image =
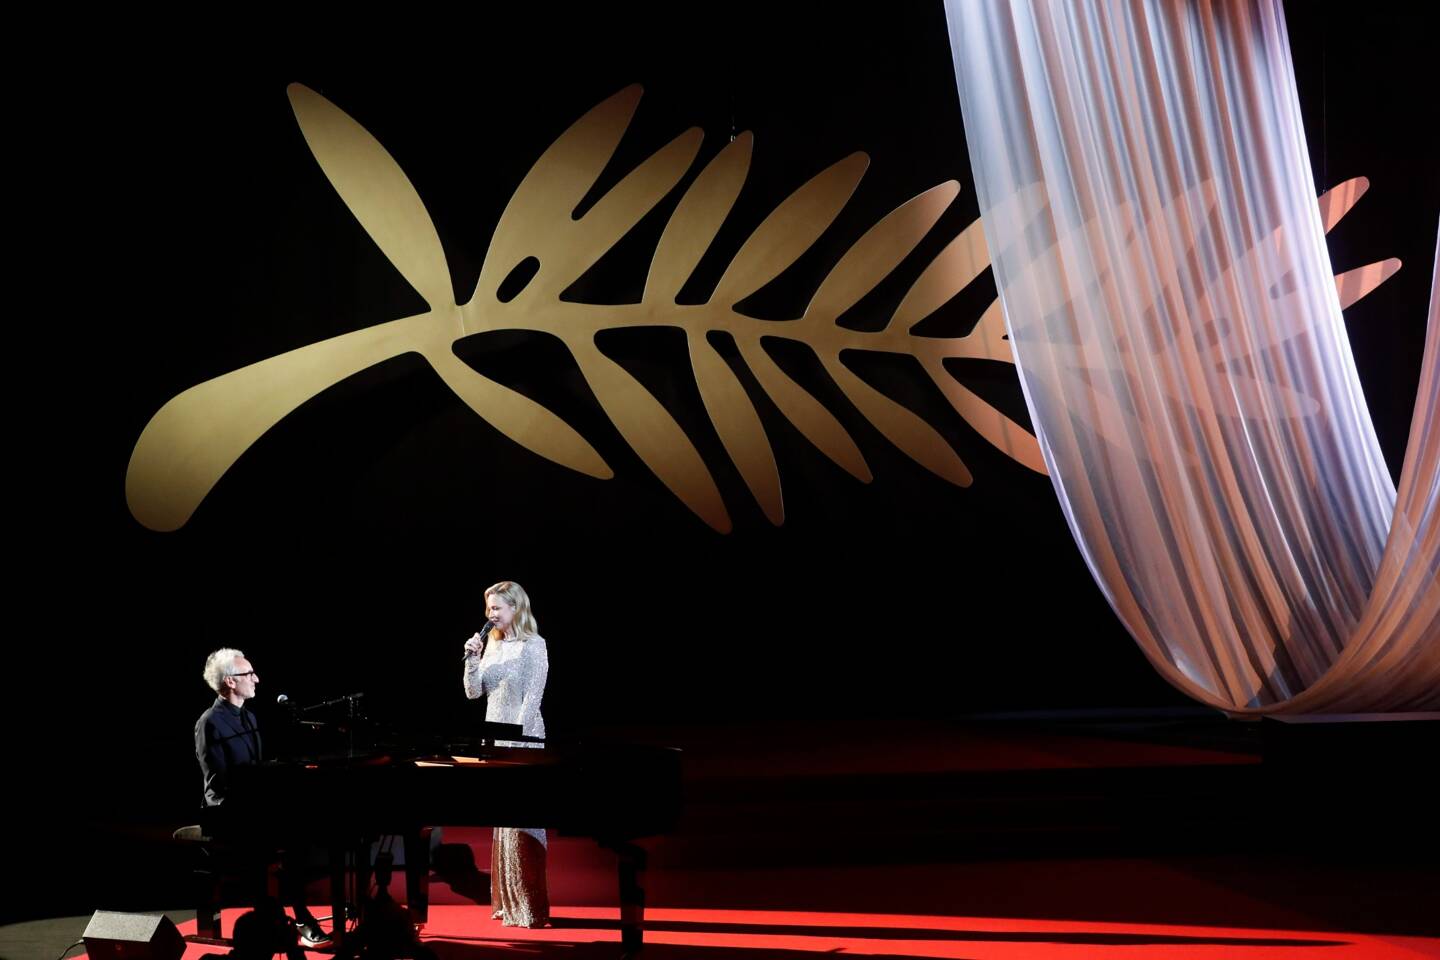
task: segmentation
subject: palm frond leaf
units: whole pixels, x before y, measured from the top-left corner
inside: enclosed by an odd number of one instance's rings
[[[729,215],[746,179],[753,149],[753,135],[746,130],[735,138],[710,162],[678,204],[658,242],[645,287],[644,301],[672,304]]]
[[[534,296],[557,297],[638,223],[678,183],[696,158],[704,133],[695,127],[679,136],[641,163],[598,201],[578,220],[565,217],[546,225],[544,241],[530,250],[540,260],[541,268],[531,287]]]
[[[977,219],[952,239],[932,261],[910,287],[891,319],[893,325],[906,330],[910,330],[960,293],[990,264],[981,221]]]
[[[733,259],[716,288],[711,300],[729,307],[749,296],[778,276],[809,248],[830,225],[853,193],[869,164],[868,156],[858,151],[828,167],[790,195],[752,232]]]
[[[838,358],[825,358],[825,367],[840,388],[861,413],[903,452],[922,466],[951,483],[964,487],[972,485],[973,475],[943,437],[919,416],[872,387],[848,369]]]
[[[780,478],[773,451],[758,413],[737,377],[717,351],[705,340],[691,335],[689,339],[689,351],[697,385],[707,412],[726,451],[768,519],[777,526],[783,522],[784,514]]]
[[[790,422],[819,450],[849,474],[862,482],[869,483],[873,476],[860,450],[838,419],[822,404],[786,374],[763,349],[760,337],[746,340],[737,339],[737,345],[744,360],[766,393]]]
[[[637,84],[624,88],[598,104],[568,128],[537,160],[510,198],[497,223],[472,300],[488,302],[511,271],[535,250],[546,248],[548,231],[568,220],[602,172],[629,125],[644,90]]]
[[[831,321],[845,313],[892,271],[928,233],[959,193],[959,182],[947,181],[929,189],[897,208],[870,228],[842,257],[830,271],[814,294],[806,310],[804,320],[813,323]]]
[[[387,258],[434,311],[455,305],[455,298],[445,255],[435,226],[408,177],[390,155],[361,125],[313,90],[298,83],[287,88],[290,102],[308,147],[339,196]]]
[[[572,353],[598,401],[625,440],[667,486],[698,516],[719,533],[730,532],[731,522],[718,488],[699,453],[676,421],[643,385],[619,364],[602,354],[591,340],[570,343]]]

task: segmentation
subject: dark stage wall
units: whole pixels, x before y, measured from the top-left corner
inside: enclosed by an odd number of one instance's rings
[[[764,520],[706,422],[678,333],[632,333],[605,346],[666,399],[716,475],[736,528],[722,537],[693,517],[620,441],[556,341],[524,333],[480,335],[459,348],[466,360],[561,411],[616,469],[605,483],[565,471],[513,444],[468,410],[416,356],[398,358],[328,391],[282,422],[242,458],[179,533],[157,534],[138,526],[124,505],[125,467],[138,433],[161,404],[191,385],[285,350],[418,311],[422,303],[355,224],[309,154],[284,96],[287,82],[307,83],[365,125],[404,167],[436,221],[462,300],[475,285],[492,227],[514,187],[541,151],[593,103],[637,80],[647,90],[610,178],[693,124],[705,129],[702,164],[739,130],[757,138],[750,179],[719,245],[730,252],[791,189],[855,149],[869,153],[872,167],[846,210],[811,253],[756,300],[755,313],[775,319],[797,316],[821,276],[870,224],[920,191],[953,177],[962,195],[901,273],[911,278],[976,212],[941,5],[901,3],[775,19],[777,5],[718,5],[705,14],[469,11],[419,23],[351,22],[333,36],[322,23],[258,18],[197,28],[188,42],[157,43],[145,24],[124,23],[86,71],[51,81],[60,197],[53,246],[75,271],[54,287],[47,351],[13,358],[36,418],[27,420],[39,480],[20,507],[22,658],[40,665],[11,681],[18,740],[98,754],[141,754],[135,782],[193,784],[188,728],[209,698],[197,675],[205,652],[224,643],[244,647],[262,675],[260,710],[282,690],[300,702],[363,689],[372,710],[448,722],[462,709],[458,649],[481,619],[481,588],[506,577],[530,588],[554,664],[545,710],[557,734],[613,722],[673,723],[796,716],[898,716],[990,710],[1170,706],[1187,702],[1155,676],[1095,588],[1064,526],[1048,481],[999,454],[896,364],[858,358],[854,368],[929,417],[976,475],[971,489],[956,489],[910,462],[847,405],[804,351],[786,358],[853,432],[876,478],[863,486],[829,463],[767,402],[759,407],[778,454],[788,517],[780,528]],[[1399,255],[1402,272],[1347,314],[1362,376],[1388,456],[1398,472],[1418,371],[1437,209],[1433,68],[1416,15],[1376,6],[1295,5],[1290,29],[1319,185],[1366,174],[1373,188],[1331,239],[1336,270]],[[678,194],[628,237],[579,292],[587,300],[619,302],[636,297],[653,246]],[[957,369],[964,383],[1018,419],[1025,411],[1011,367],[977,360]],[[863,305],[861,322],[892,310],[908,284],[891,281]],[[959,327],[994,293],[952,306]],[[713,285],[727,259],[712,255],[701,268]]]

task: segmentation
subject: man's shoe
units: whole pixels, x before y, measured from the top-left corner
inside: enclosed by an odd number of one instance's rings
[[[297,921],[296,926],[300,946],[306,949],[315,949],[333,946],[333,939],[321,929],[317,922],[311,921]]]

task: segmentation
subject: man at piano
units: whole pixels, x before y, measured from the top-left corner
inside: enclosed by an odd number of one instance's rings
[[[201,715],[195,725],[195,748],[203,779],[203,802],[202,821],[205,833],[210,836],[223,835],[225,828],[224,804],[231,771],[240,766],[258,764],[262,759],[262,743],[255,716],[246,708],[246,702],[255,696],[259,680],[257,672],[241,650],[222,647],[208,655],[203,672],[205,683],[218,697]],[[306,905],[304,895],[304,857],[306,850],[303,844],[287,844],[281,872],[283,891],[293,910],[301,946],[308,948],[323,947],[332,943]]]

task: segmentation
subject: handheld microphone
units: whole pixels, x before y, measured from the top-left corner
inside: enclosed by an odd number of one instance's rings
[[[281,692],[276,698],[275,703],[282,706],[289,705],[289,699],[287,695]]]
[[[483,629],[477,633],[481,640],[481,645],[479,651],[474,651],[473,655],[477,656],[482,655],[488,640],[490,632],[495,626],[487,620],[484,625]],[[472,656],[472,652],[468,648],[462,655],[462,660],[467,660]]]

